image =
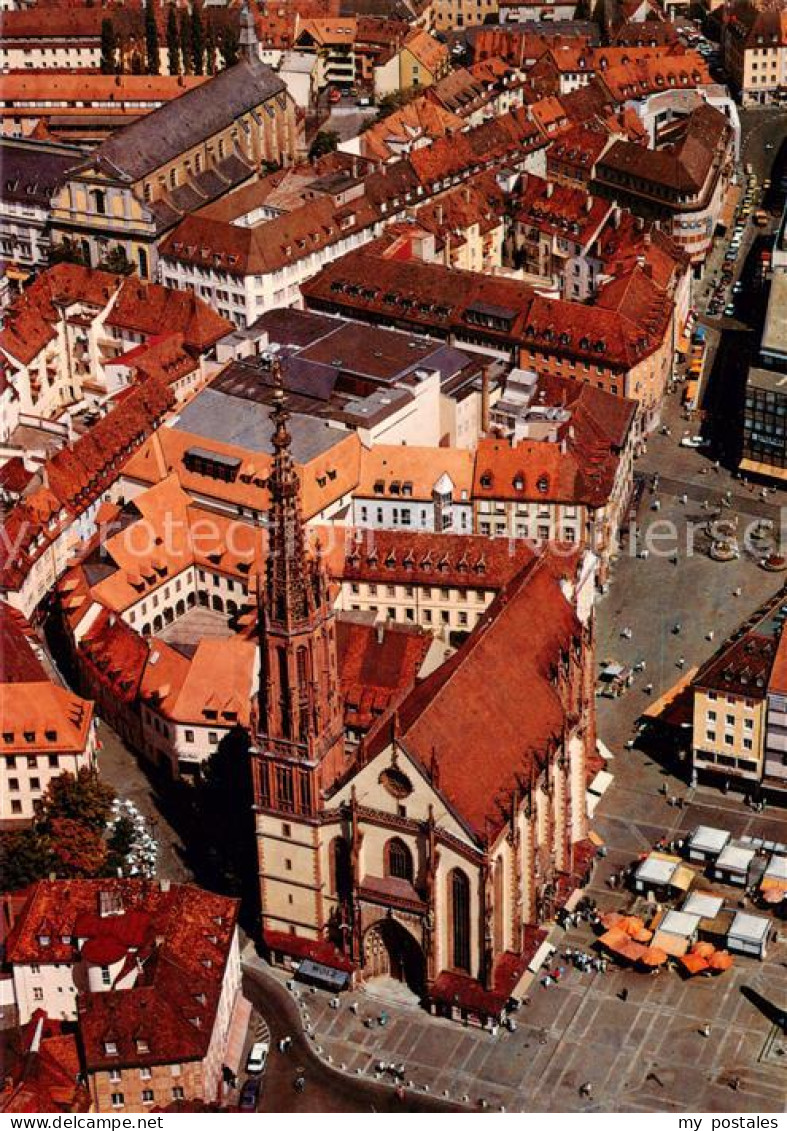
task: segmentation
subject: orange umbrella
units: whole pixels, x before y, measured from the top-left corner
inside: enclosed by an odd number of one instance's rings
[[[716,948],[710,942],[704,941],[699,941],[692,946],[691,953],[699,955],[707,959],[716,952]]]
[[[633,938],[640,932],[645,929],[644,921],[638,916],[631,915],[623,918],[618,925],[624,931]]]
[[[678,960],[689,975],[693,976],[702,972],[708,969],[709,965],[708,961],[703,957],[695,953],[690,953],[681,956]]]
[[[619,926],[621,921],[624,917],[621,913],[614,911],[605,912],[601,917],[601,925],[607,930],[614,927]]]
[[[636,942],[646,944],[652,940],[653,936],[653,932],[648,929],[643,927],[642,929],[632,936]]]
[[[764,902],[774,905],[780,903],[783,899],[787,898],[787,892],[780,888],[769,888],[762,892],[762,898]]]
[[[665,951],[657,947],[650,946],[641,957],[640,961],[644,966],[655,967],[662,965],[667,961],[668,956]]]
[[[732,955],[725,951],[716,951],[710,958],[708,962],[708,967],[716,973],[725,971],[731,968],[734,962]]]

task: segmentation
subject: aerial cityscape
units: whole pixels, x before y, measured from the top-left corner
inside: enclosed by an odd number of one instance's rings
[[[132,1116],[121,1126],[161,1127],[181,1113],[644,1113],[699,1131],[701,1112],[751,1117],[713,1126],[776,1127],[787,1108],[787,113],[787,0],[0,0],[0,1000],[1,1114]]]

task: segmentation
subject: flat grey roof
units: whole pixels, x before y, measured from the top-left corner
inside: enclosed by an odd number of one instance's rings
[[[767,311],[761,344],[761,352],[778,355],[787,359],[787,272],[774,272],[771,281],[771,287]]]
[[[787,397],[787,373],[782,373],[775,370],[769,370],[757,367],[753,367],[749,369],[746,386],[766,391],[777,392]]]
[[[716,861],[715,868],[724,870],[746,872],[755,856],[755,850],[735,845],[727,845],[721,852]]]
[[[731,835],[729,831],[708,826],[701,825],[696,828],[689,838],[689,847],[706,852],[721,852],[730,839]]]
[[[273,431],[270,406],[247,399],[217,392],[209,388],[204,390],[186,406],[171,426],[198,436],[242,447],[248,450],[272,454],[271,436]],[[291,417],[289,426],[292,437],[292,453],[296,462],[304,463],[329,450],[336,444],[347,437],[347,431],[332,426],[326,421],[295,413]]]
[[[758,942],[763,941],[768,935],[771,925],[770,919],[742,912],[737,912],[730,928],[729,935],[743,940]]]

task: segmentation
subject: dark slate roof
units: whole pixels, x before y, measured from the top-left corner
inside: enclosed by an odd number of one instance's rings
[[[55,191],[64,180],[69,170],[84,160],[84,154],[75,148],[19,139],[3,138],[0,142],[0,166],[2,173],[0,187],[4,199],[48,208]]]
[[[98,165],[104,163],[135,181],[227,126],[248,111],[270,98],[286,91],[285,85],[266,64],[243,60],[236,65],[113,134],[95,151],[94,160]]]

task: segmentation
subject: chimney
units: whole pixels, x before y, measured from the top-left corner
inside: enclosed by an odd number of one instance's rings
[[[170,890],[170,880],[163,878],[160,881],[160,889],[162,893],[168,893]]]
[[[375,627],[376,629],[376,640],[378,645],[382,645],[384,641],[385,635],[385,622],[377,622]]]
[[[482,433],[487,433],[489,429],[490,391],[490,386],[489,365],[485,365],[482,370],[481,410],[481,427]]]
[[[471,192],[470,187],[466,185],[464,189],[464,199],[467,204],[469,204],[471,200]]]
[[[636,230],[640,232],[644,231],[645,223],[644,218],[640,216],[635,217],[635,224]]]
[[[553,196],[554,188],[554,184],[551,180],[547,182],[545,193],[547,199],[549,199]]]
[[[593,198],[588,195],[585,204],[585,210],[588,214],[592,211],[593,203]]]
[[[436,219],[438,226],[442,226],[443,220],[443,207],[442,203],[437,203],[435,211]]]
[[[613,209],[612,218],[613,227],[616,229],[619,229],[621,220],[621,209],[619,206],[615,205]]]

